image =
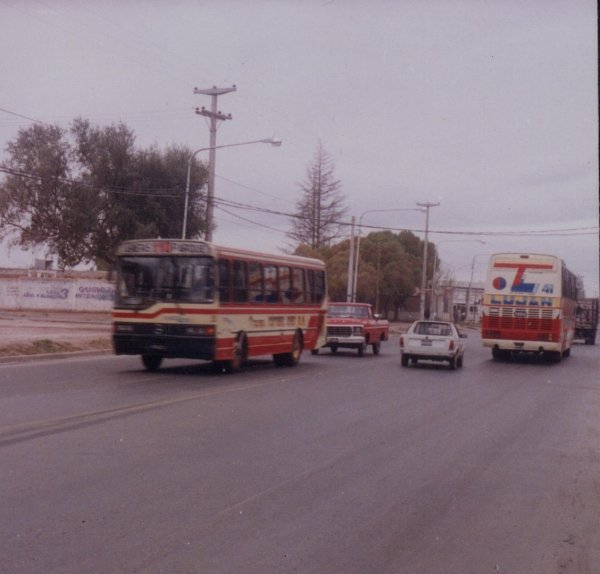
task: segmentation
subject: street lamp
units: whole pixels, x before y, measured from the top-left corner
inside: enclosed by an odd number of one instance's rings
[[[362,213],[359,219],[359,226],[356,250],[356,256],[353,273],[352,294],[351,301],[356,302],[356,296],[358,272],[360,245],[362,226],[362,220],[365,215],[376,212],[389,212],[412,211],[417,211],[422,212],[426,210],[423,208],[400,208],[396,209],[382,209],[368,210]]]
[[[188,160],[186,185],[184,207],[182,234],[182,239],[186,239],[187,227],[187,221],[192,163],[196,155],[200,152],[224,148],[241,146],[259,143],[263,143],[270,144],[275,147],[281,146],[282,141],[277,139],[270,138],[250,141],[202,148],[195,150],[190,156]],[[211,189],[211,193],[207,195],[207,222],[206,240],[212,241],[212,229],[214,214],[214,197]],[[209,165],[209,171],[213,168]]]
[[[452,242],[476,242],[482,244],[486,244],[486,240],[470,239],[458,239],[454,240],[443,240],[439,242],[435,245],[436,251],[433,265],[432,284],[431,288],[432,308],[433,317],[436,318],[437,310],[437,300],[435,291],[437,287],[436,273],[437,263],[439,251],[439,246],[442,244]]]

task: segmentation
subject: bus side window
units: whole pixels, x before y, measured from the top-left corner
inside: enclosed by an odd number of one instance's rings
[[[262,273],[262,264],[255,262],[250,262],[248,265],[248,276],[249,298],[251,302],[263,302],[264,300],[263,278]]]
[[[230,265],[228,260],[219,260],[218,264],[219,276],[219,298],[221,303],[227,303],[231,302],[231,284]]]
[[[277,267],[273,265],[265,265],[263,269],[264,273],[264,277],[265,297],[266,302],[272,304],[279,302],[279,297],[277,277]]]
[[[291,277],[290,268],[286,266],[279,266],[279,280],[280,298],[282,303],[290,304],[291,300]]]
[[[246,274],[246,263],[242,261],[233,261],[233,292],[234,302],[239,303],[244,303],[248,301],[248,294]]]
[[[316,270],[306,270],[307,290],[307,302],[318,304],[322,302],[324,297],[325,289],[324,272]]]
[[[320,303],[324,300],[326,293],[325,271],[320,270],[315,272],[315,302]]]
[[[305,302],[304,270],[299,268],[293,268],[292,273],[292,302],[297,304],[301,304]]]

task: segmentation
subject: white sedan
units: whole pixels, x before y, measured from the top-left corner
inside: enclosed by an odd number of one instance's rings
[[[414,322],[406,333],[401,335],[400,339],[401,361],[402,366],[406,367],[409,363],[416,364],[419,360],[444,361],[449,363],[451,370],[463,366],[465,347],[462,339],[466,338],[465,334],[461,333],[453,322],[424,320]]]

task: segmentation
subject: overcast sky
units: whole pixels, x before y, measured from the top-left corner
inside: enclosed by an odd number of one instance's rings
[[[425,219],[421,212],[399,210],[417,208],[417,202],[440,203],[430,210],[430,240],[438,244],[444,268],[460,279],[468,279],[473,265],[477,281],[490,252],[529,251],[560,255],[574,272],[583,276],[588,295],[598,295],[598,159],[597,14],[594,0],[409,0],[149,1],[66,1],[0,0],[0,150],[34,119],[66,126],[79,115],[101,125],[122,121],[135,130],[138,146],[185,144],[195,149],[210,145],[206,119],[194,113],[196,106],[210,106],[210,97],[193,94],[194,88],[237,86],[238,91],[219,97],[219,109],[234,116],[219,126],[217,145],[274,137],[284,140],[280,148],[259,144],[217,151],[215,196],[284,214],[293,212],[305,171],[320,141],[332,157],[351,215],[368,226],[414,230],[422,237]],[[247,209],[216,210],[216,243],[276,251],[287,246],[288,218]],[[1,249],[0,265],[30,265],[34,255]]]

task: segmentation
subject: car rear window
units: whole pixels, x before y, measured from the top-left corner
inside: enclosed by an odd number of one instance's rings
[[[414,332],[415,334],[437,336],[452,336],[452,331],[449,325],[445,324],[437,323],[418,323],[415,327]]]

